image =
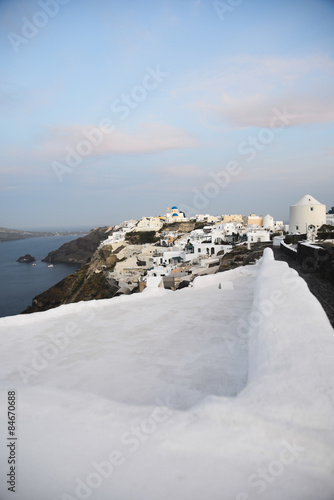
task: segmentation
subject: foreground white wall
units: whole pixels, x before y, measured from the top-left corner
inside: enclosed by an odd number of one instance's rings
[[[148,288],[141,294],[69,305],[45,312],[0,319],[0,400],[5,408],[8,389],[16,389],[18,396],[18,488],[15,494],[8,492],[6,482],[0,481],[0,500],[86,500],[332,500],[334,489],[334,333],[319,303],[310,293],[302,279],[284,263],[274,261],[270,250],[266,250],[263,258],[258,264],[195,279],[193,287],[174,292],[157,288]],[[6,443],[8,422],[5,410],[0,415],[0,471],[7,471]]]

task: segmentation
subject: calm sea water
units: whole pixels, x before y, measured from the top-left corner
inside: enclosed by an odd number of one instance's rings
[[[72,236],[58,236],[35,238],[5,242],[0,243],[0,317],[9,316],[18,314],[31,304],[33,298],[40,293],[46,290],[63,279],[63,278],[77,270],[79,266],[63,264],[55,264],[55,267],[49,268],[47,263],[41,261],[50,251],[58,249],[62,244],[77,238],[78,236],[70,235]],[[31,264],[21,263],[16,262],[17,259],[28,253],[36,258],[35,267]]]

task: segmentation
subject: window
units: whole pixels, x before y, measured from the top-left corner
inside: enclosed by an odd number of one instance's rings
[[[310,207],[310,210],[313,211],[314,211],[314,207]]]
[[[296,230],[299,230],[299,226],[296,225]]]
[[[201,248],[198,248],[198,253],[201,253]]]

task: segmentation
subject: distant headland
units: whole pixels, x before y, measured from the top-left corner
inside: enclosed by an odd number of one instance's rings
[[[0,242],[15,240],[31,238],[38,237],[57,236],[76,235],[83,234],[87,234],[87,231],[54,231],[50,232],[40,231],[41,232],[34,231],[29,231],[12,229],[0,227]]]

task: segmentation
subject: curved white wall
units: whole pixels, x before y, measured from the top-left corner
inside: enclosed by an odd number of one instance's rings
[[[321,227],[322,225],[326,223],[326,209],[325,205],[319,204],[309,205],[294,205],[290,207],[289,229],[291,233],[306,233],[309,225],[313,225],[317,228]]]

